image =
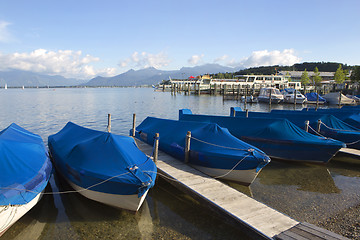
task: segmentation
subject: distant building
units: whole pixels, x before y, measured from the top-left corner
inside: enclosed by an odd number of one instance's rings
[[[278,75],[282,75],[286,76],[286,75],[290,76],[291,80],[292,81],[299,82],[301,81],[301,77],[303,73],[303,71],[280,71],[279,70]],[[320,76],[321,77],[323,81],[329,81],[334,80],[334,72],[319,72]],[[308,71],[308,75],[310,78],[314,76],[315,75],[313,71]]]

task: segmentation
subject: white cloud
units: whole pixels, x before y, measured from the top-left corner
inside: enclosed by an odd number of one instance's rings
[[[228,66],[245,68],[262,66],[281,65],[292,65],[301,61],[301,58],[297,57],[293,49],[284,49],[282,52],[277,50],[271,51],[265,50],[259,51],[255,51],[248,57],[238,60],[230,59],[228,55],[224,55],[215,59],[214,62],[217,63]]]
[[[84,79],[93,77],[97,75],[111,76],[116,73],[116,68],[96,69],[89,64],[93,62],[98,62],[99,58],[88,55],[82,56],[82,52],[80,51],[65,50],[51,51],[44,49],[38,49],[28,53],[24,53],[0,54],[0,70],[16,69],[54,75],[61,75],[65,77],[68,77]]]
[[[141,53],[135,51],[130,57],[124,60],[120,61],[119,66],[122,68],[130,67],[135,68],[141,69],[144,68],[153,67],[158,69],[168,65],[171,61],[170,61],[167,56],[164,52],[156,53],[158,54],[153,54],[145,52],[141,52]]]
[[[202,55],[193,55],[188,61],[189,64],[193,65],[197,65],[202,63],[203,61],[204,54],[200,54]]]
[[[265,50],[259,51],[255,51],[248,57],[240,61],[241,65],[245,67],[269,66],[274,65],[292,65],[301,61],[301,58],[300,58],[295,55],[295,51],[292,49],[284,49],[282,52],[277,50],[271,51]]]
[[[0,42],[9,42],[13,40],[13,37],[8,30],[8,26],[11,25],[9,22],[4,21],[0,20]]]

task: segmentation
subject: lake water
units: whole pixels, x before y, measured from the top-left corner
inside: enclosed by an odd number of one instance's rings
[[[87,199],[78,194],[45,195],[41,202],[7,231],[1,239],[247,239],[246,235],[233,226],[225,223],[208,209],[160,179],[149,193],[145,203],[137,214],[112,208]],[[173,95],[168,92],[155,92],[149,88],[70,88],[68,89],[0,89],[0,131],[14,122],[30,131],[40,135],[46,144],[48,136],[57,132],[69,121],[97,130],[106,131],[108,112],[112,115],[112,133],[128,135],[131,127],[133,112],[137,115],[137,125],[148,116],[174,119],[178,119],[178,109],[189,108],[195,113],[204,114],[229,115],[230,107],[239,106],[243,108],[243,104],[235,100],[225,100],[220,96]],[[360,204],[360,160],[336,156],[327,166],[318,165],[294,164],[273,161],[264,168],[249,188],[231,182],[227,183],[242,192],[282,212],[299,221],[304,221],[318,225],[327,219]],[[61,191],[69,189],[68,185],[55,175],[51,179],[48,191]],[[249,111],[269,111],[269,106],[264,104],[248,104]],[[293,105],[273,105],[272,108],[293,109]]]

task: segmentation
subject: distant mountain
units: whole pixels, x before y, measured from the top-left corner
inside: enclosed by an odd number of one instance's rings
[[[4,87],[6,83],[8,87],[19,87],[23,86],[27,87],[31,87],[58,86],[73,86],[82,84],[85,81],[74,79],[66,78],[58,75],[56,76],[45,75],[27,71],[15,70],[10,70],[8,71],[0,71],[0,87]]]
[[[158,70],[152,67],[135,71],[132,69],[122,74],[111,77],[96,77],[92,79],[88,82],[82,85],[91,86],[132,86],[151,85],[156,84],[162,81],[162,80],[166,80],[170,77],[174,79],[179,78],[187,78],[192,75],[195,76],[201,75],[209,73],[229,72],[233,72],[236,70],[234,68],[226,67],[216,64],[207,64],[202,66],[190,67],[184,67],[179,70],[175,70],[169,71]]]

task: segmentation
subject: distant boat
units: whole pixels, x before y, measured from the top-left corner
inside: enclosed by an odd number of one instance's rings
[[[48,138],[49,149],[53,159],[56,168],[69,184],[82,195],[90,199],[115,207],[125,209],[132,211],[137,211],[144,201],[149,189],[155,184],[157,169],[153,161],[137,148],[135,141],[132,137],[116,135],[111,133],[92,130],[69,122],[62,130]]]
[[[24,86],[22,86],[22,89],[24,89]]]
[[[241,183],[247,185],[252,183],[262,168],[270,162],[270,158],[263,152],[255,147],[240,140],[230,134],[228,130],[213,123],[204,123],[180,121],[148,117],[136,128],[135,136],[141,140],[149,144],[153,144],[155,134],[159,133],[160,137],[159,144],[159,149],[171,155],[180,160],[185,161],[185,137],[188,131],[191,131],[191,138],[189,160],[189,164],[195,168],[210,176]]]
[[[46,187],[52,172],[52,165],[43,141],[41,137],[28,131],[13,123],[7,128],[0,132],[0,167],[1,171],[0,178],[0,236],[33,207],[40,201],[42,194]]]
[[[296,90],[292,88],[285,88],[282,92],[282,93],[284,96],[284,102],[287,103],[295,103],[295,99],[297,104],[301,104],[305,103],[307,99],[306,98],[301,92]]]
[[[356,103],[357,102],[353,99],[347,97],[340,92],[333,92],[326,94],[322,96],[329,104],[333,104],[348,105],[355,105]]]
[[[310,93],[306,93],[305,95],[307,99],[307,104],[317,104],[315,103],[321,104],[325,104],[326,102],[326,100],[317,93],[316,92],[312,92]]]
[[[258,101],[261,102],[267,102],[269,103],[271,97],[271,103],[275,103],[277,104],[283,101],[284,101],[284,97],[277,88],[271,87],[265,87],[260,89],[260,92],[258,97]]]
[[[5,84],[4,89],[7,89],[7,84]]]

